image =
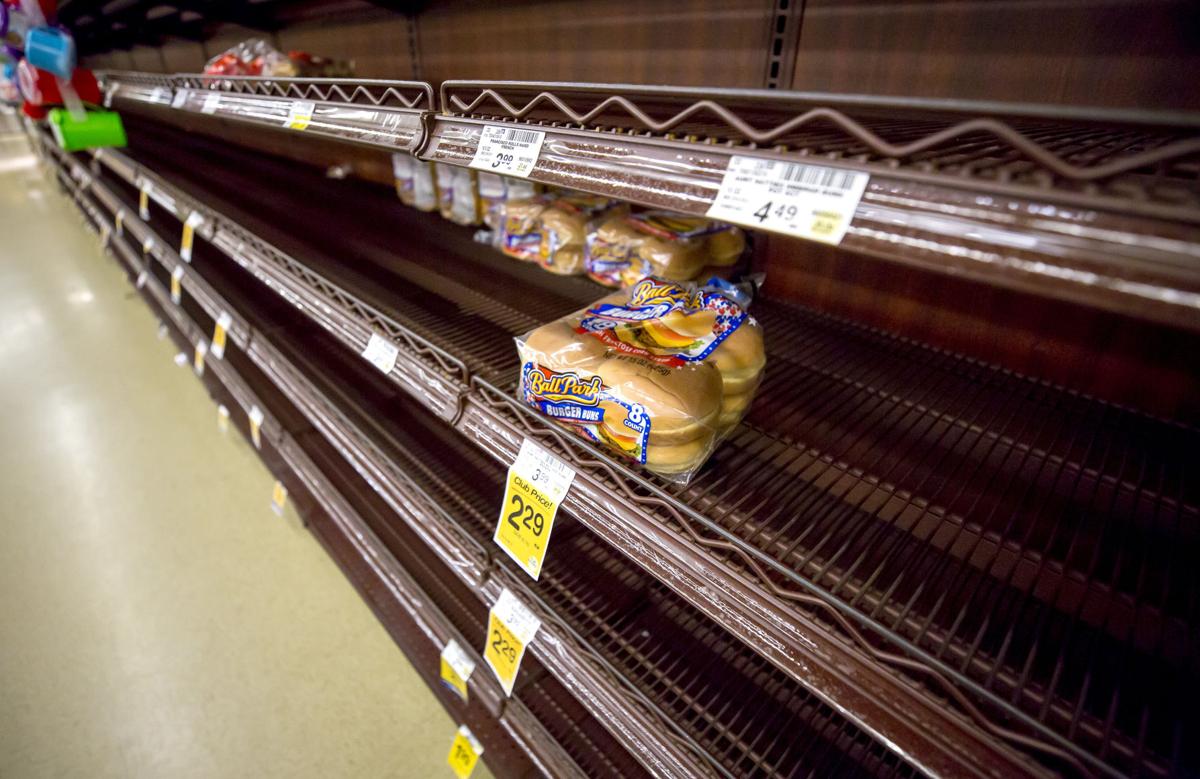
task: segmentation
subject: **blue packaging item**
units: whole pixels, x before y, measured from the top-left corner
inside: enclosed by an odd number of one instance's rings
[[[36,27],[29,30],[25,39],[25,55],[31,65],[51,73],[64,80],[69,81],[75,68],[76,60],[75,43],[70,34],[62,30],[51,27]]]

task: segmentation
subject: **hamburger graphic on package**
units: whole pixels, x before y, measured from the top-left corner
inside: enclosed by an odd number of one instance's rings
[[[520,396],[527,404],[582,436],[673,480],[686,482],[710,454],[722,435],[737,424],[748,408],[765,364],[761,330],[744,308],[745,292],[719,279],[700,286],[647,277],[628,290],[609,295],[580,312],[545,325],[516,340],[522,361]]]

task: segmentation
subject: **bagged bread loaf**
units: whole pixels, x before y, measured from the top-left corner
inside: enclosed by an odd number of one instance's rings
[[[469,225],[481,224],[481,213],[476,184],[476,172],[470,169],[447,165],[437,165],[436,170],[438,208],[443,218],[458,224]]]
[[[585,262],[588,276],[607,286],[626,287],[649,275],[668,280],[683,281],[696,277],[701,271],[714,266],[730,266],[737,262],[745,248],[745,235],[736,227],[704,218],[654,211],[609,218],[587,237]]]
[[[537,196],[524,199],[504,201],[500,225],[496,232],[496,244],[503,253],[523,261],[533,262],[539,259],[542,240],[539,218],[549,202],[549,198],[545,196]]]
[[[584,245],[589,229],[594,229],[593,221],[615,211],[623,211],[628,208],[622,203],[599,196],[573,193],[556,196],[539,216],[539,227],[541,238],[539,262],[545,270],[564,275],[584,273]]]
[[[525,200],[535,197],[538,193],[538,185],[525,179],[513,178],[486,172],[477,172],[477,186],[484,225],[496,231],[501,228],[504,216],[504,204],[511,200]]]
[[[720,438],[740,420],[751,404],[766,363],[761,329],[745,308],[746,296],[730,284],[716,280],[702,287],[646,277],[627,292],[613,293],[584,310],[542,326],[516,340],[522,364],[519,394],[526,403],[584,437],[673,480],[686,483],[710,455]]]
[[[439,199],[435,177],[435,164],[410,156],[409,164],[407,169],[411,178],[411,183],[406,186],[411,192],[411,201],[405,201],[419,210],[429,212],[436,210],[439,204]]]

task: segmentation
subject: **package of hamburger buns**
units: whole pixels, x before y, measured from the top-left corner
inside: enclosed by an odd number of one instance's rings
[[[766,363],[761,326],[748,314],[749,290],[718,279],[699,285],[646,277],[627,290],[608,295],[582,311],[544,325],[516,339],[522,365],[518,396],[533,408],[584,437],[675,482],[688,483],[722,438],[735,427],[750,407]]]
[[[628,206],[622,202],[595,195],[579,193],[566,193],[555,197],[539,215],[539,230],[541,237],[538,261],[545,270],[562,275],[572,275],[585,273],[584,246],[586,237],[599,221],[610,214],[627,212]]]
[[[551,200],[547,195],[536,195],[528,198],[503,201],[499,221],[500,225],[496,232],[496,244],[503,253],[516,259],[528,262],[536,262],[539,257],[542,238],[539,218]]]
[[[662,211],[650,211],[609,217],[589,234],[585,242],[585,265],[587,274],[595,281],[610,287],[628,287],[647,276],[676,281],[687,281],[712,268],[733,266],[741,258],[746,245],[745,236],[737,227],[705,218]]]

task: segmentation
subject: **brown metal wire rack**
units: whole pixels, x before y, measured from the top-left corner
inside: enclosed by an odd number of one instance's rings
[[[893,641],[1006,715],[1020,715],[1075,743],[1108,771],[1173,773],[1198,764],[1186,740],[1188,691],[1196,688],[1196,582],[1186,573],[1198,554],[1194,526],[1197,502],[1189,455],[1198,439],[1194,427],[1155,419],[809,312],[762,300],[754,310],[767,328],[771,356],[767,379],[749,419],[721,448],[700,478],[684,490],[638,489],[674,495],[677,521],[718,528],[738,540],[733,553],[714,542],[712,552],[759,575],[772,587],[816,597],[862,629]],[[364,188],[330,183],[255,155],[256,174],[239,179],[236,165],[223,164],[221,181],[213,181],[158,152],[149,132],[134,143],[151,166],[205,191],[220,207],[315,262],[325,255],[353,261],[322,264],[321,270],[392,308],[501,389],[511,389],[515,369],[509,336],[588,300],[586,282],[558,279],[470,248],[466,234],[390,207]],[[309,192],[336,186],[336,196],[313,207],[270,203],[260,181],[265,168],[274,186]],[[388,237],[400,224],[407,235],[400,260]],[[239,151],[212,148],[209,159],[237,162]],[[542,295],[536,315],[524,308],[530,288]],[[237,204],[253,191],[263,207],[249,212]],[[329,224],[354,224],[354,231],[329,230]]]

